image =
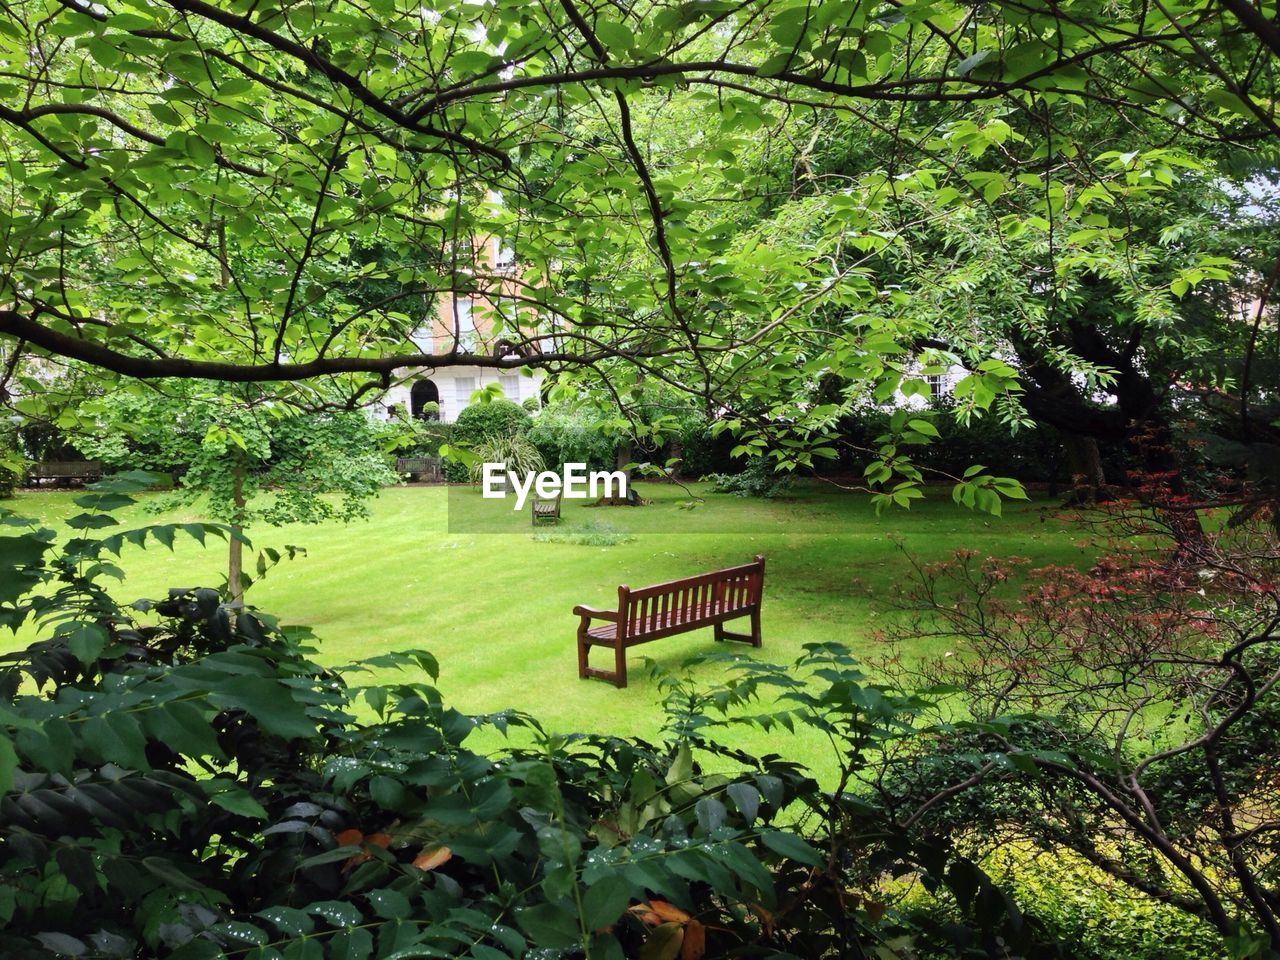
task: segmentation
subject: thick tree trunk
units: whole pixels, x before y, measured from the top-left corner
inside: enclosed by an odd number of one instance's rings
[[[633,441],[627,440],[618,447],[615,454],[615,470],[624,472],[627,477],[627,484],[628,492],[627,496],[602,497],[596,504],[602,506],[631,506],[638,505],[641,501],[631,485],[634,478],[632,471],[627,469],[627,465],[635,462],[635,445]]]
[[[1097,440],[1092,437],[1064,432],[1062,436],[1064,449],[1071,480],[1071,492],[1067,502],[1077,505],[1091,505],[1108,499],[1105,487],[1106,481]]]
[[[634,459],[634,444],[629,439],[619,445],[615,454],[615,470],[625,470],[628,464],[632,463]],[[630,473],[628,470],[628,478],[630,478]]]
[[[232,535],[229,542],[228,579],[228,596],[232,603],[242,602],[244,593],[242,580],[243,560],[242,541],[244,511],[246,504],[243,491],[244,462],[242,457],[237,457],[233,475],[233,501],[234,511],[231,527]]]

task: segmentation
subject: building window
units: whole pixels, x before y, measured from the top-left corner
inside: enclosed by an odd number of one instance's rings
[[[499,384],[502,389],[505,398],[519,403],[520,397],[520,377],[516,375],[501,375],[499,378]]]
[[[500,269],[510,268],[515,262],[515,254],[514,247],[510,241],[505,239],[500,238],[497,242],[497,249],[495,262],[495,266]]]
[[[476,391],[475,379],[470,377],[459,377],[454,379],[455,395],[455,400],[462,406],[469,404],[471,396]]]
[[[473,313],[473,302],[468,298],[458,298],[454,297],[451,314],[448,319],[448,324],[451,329],[456,329],[458,349],[468,351],[473,350],[475,346],[475,323]]]
[[[942,375],[938,374],[926,375],[925,379],[928,385],[931,397],[937,398],[943,395],[944,385],[944,379]]]
[[[433,337],[429,326],[425,326],[417,329],[410,335],[410,339],[415,348],[424,354],[431,354],[433,349]]]

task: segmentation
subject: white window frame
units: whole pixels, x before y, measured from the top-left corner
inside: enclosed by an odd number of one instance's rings
[[[452,300],[449,318],[449,325],[451,332],[450,340],[454,339],[452,334],[455,330],[458,350],[468,351],[473,350],[476,344],[475,309],[474,301],[469,297],[456,297]]]
[[[476,380],[474,377],[454,377],[454,396],[455,402],[459,404],[460,408],[467,406],[470,402],[471,395],[477,390]]]

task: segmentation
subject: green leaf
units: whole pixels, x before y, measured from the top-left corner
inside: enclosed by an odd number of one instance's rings
[[[362,853],[361,846],[342,846],[314,855],[299,862],[298,869],[305,869],[350,859]]]
[[[762,832],[761,839],[765,846],[779,855],[791,860],[813,866],[820,866],[824,862],[822,854],[801,838],[791,833],[775,830]]]
[[[288,739],[314,737],[317,732],[315,723],[308,717],[304,706],[293,699],[293,691],[283,684],[263,677],[238,676],[210,691],[210,699],[222,707],[238,707],[251,715],[269,732]]]
[[[596,930],[612,927],[631,903],[631,885],[621,874],[609,874],[591,884],[587,889],[583,897],[583,913],[587,928],[591,930]]]
[[[908,429],[929,437],[938,438],[940,434],[936,427],[929,421],[921,419],[911,419],[907,425]]]
[[[59,626],[58,635],[65,639],[71,652],[83,664],[87,666],[95,662],[102,653],[108,639],[107,631],[97,624],[78,621],[74,621]]]
[[[727,811],[723,803],[712,797],[702,797],[695,803],[695,814],[698,824],[704,832],[711,833],[722,826],[727,816]]]
[[[151,736],[165,743],[172,749],[187,757],[194,758],[206,757],[221,758],[222,754],[211,721],[194,703],[181,700],[162,704],[144,714],[144,722],[148,732]]]
[[[61,956],[77,957],[84,956],[88,951],[87,946],[80,940],[67,934],[59,932],[44,932],[34,934],[34,938],[45,948],[56,955]]]
[[[170,887],[180,890],[203,890],[203,887],[170,861],[158,856],[145,857],[141,862],[143,867]]]
[[[516,914],[517,923],[541,949],[563,949],[577,945],[579,934],[579,930],[574,915],[560,903],[543,903],[538,905],[518,910]]]
[[[329,900],[316,902],[307,906],[306,910],[321,917],[329,924],[336,927],[352,927],[362,922],[363,916],[360,910],[351,903],[342,901]]]
[[[411,912],[411,906],[409,900],[401,893],[393,889],[386,888],[372,891],[367,895],[373,909],[377,916],[390,920],[407,918]]]
[[[131,505],[137,502],[134,498],[120,493],[95,491],[77,496],[72,500],[75,504],[88,510],[104,512],[120,509]]]
[[[749,784],[740,782],[729,784],[726,788],[726,792],[748,825],[754,822],[758,814],[760,799],[760,793],[755,787]]]
[[[83,723],[81,734],[85,742],[104,760],[117,763],[125,767],[135,769],[149,769],[145,751],[146,742],[137,719],[130,713],[118,709],[107,713],[89,718]]]
[[[625,52],[634,46],[635,39],[633,33],[626,25],[611,19],[602,18],[597,20],[594,26],[594,31],[598,39],[609,49],[616,52]]]
[[[314,928],[314,923],[308,913],[299,909],[282,905],[274,905],[254,914],[254,916],[266,919],[284,933],[293,936],[303,936],[311,932]]]
[[[334,935],[330,942],[329,956],[330,960],[366,960],[373,952],[373,937],[368,929],[359,928],[344,930]]]
[[[0,796],[12,790],[15,772],[18,764],[18,758],[12,741],[7,733],[0,732]]]
[[[238,815],[263,820],[267,819],[269,815],[267,810],[247,790],[238,787],[214,794],[211,798],[211,802],[224,809]]]
[[[82,513],[71,517],[64,521],[67,526],[77,530],[100,529],[112,526],[118,525],[118,521],[112,516],[105,514]]]

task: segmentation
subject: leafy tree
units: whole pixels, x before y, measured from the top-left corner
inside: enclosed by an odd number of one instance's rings
[[[896,312],[871,309],[889,292],[863,261],[892,246],[876,215],[902,185],[973,205],[1022,174],[997,169],[959,184],[886,176],[868,192],[830,205],[772,192],[777,178],[760,166],[792,137],[797,114],[846,115],[889,131],[886,152],[934,151],[933,133],[948,124],[957,139],[996,137],[985,116],[976,133],[962,130],[966,114],[991,106],[1052,121],[1086,104],[1151,123],[1137,147],[1139,164],[1168,137],[1268,147],[1274,128],[1271,59],[1280,43],[1271,24],[1243,0],[1214,5],[1101,8],[1084,0],[1029,7],[912,0],[885,13],[862,1],[809,7],[776,0],[741,8],[655,0],[622,10],[568,0],[545,8],[504,0],[480,9],[452,4],[288,4],[268,16],[201,3],[133,0],[124,8],[27,0],[5,8],[0,54],[12,66],[0,84],[7,155],[0,331],[21,354],[79,360],[113,374],[265,383],[334,376],[347,396],[367,395],[404,368],[469,365],[587,370],[624,387],[637,375],[734,408],[748,445],[754,420],[771,430],[788,464],[809,465],[836,413],[805,403],[814,379],[833,370],[866,394],[901,376],[918,332]],[[409,339],[425,312],[453,297],[507,290],[519,304],[494,353],[469,353],[456,335],[425,355]],[[981,410],[1009,397],[1017,377],[977,365],[972,405]],[[479,238],[512,240],[520,256],[514,272],[498,272]],[[835,335],[815,336],[809,320],[820,307],[845,316]],[[1068,156],[1072,139],[1046,140],[1046,159]],[[890,466],[895,485],[917,481]]]
[[[232,599],[240,599],[253,578],[243,569],[244,529],[255,524],[318,523],[331,520],[347,522],[367,516],[367,501],[396,479],[383,451],[380,432],[363,412],[304,413],[280,404],[262,392],[217,392],[190,382],[179,382],[164,389],[120,389],[80,405],[76,445],[90,456],[117,467],[160,471],[176,477],[176,491],[153,502],[158,510],[181,504],[192,506],[230,527],[227,589]],[[260,569],[269,561],[267,553],[259,556]]]

